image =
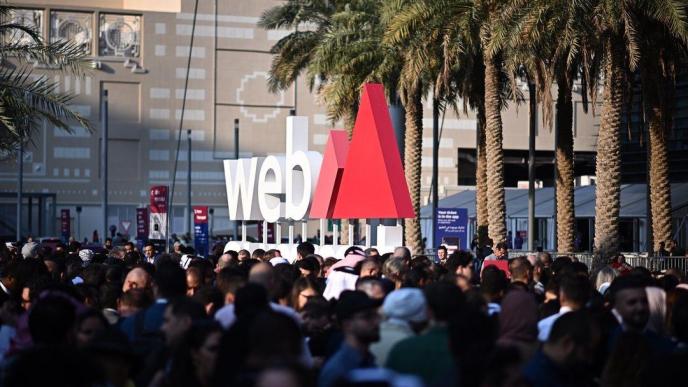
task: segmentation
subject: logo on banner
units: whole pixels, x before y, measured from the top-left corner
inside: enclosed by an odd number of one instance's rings
[[[382,85],[378,84],[368,84],[364,86],[351,142],[349,142],[345,131],[335,130],[330,132],[324,155],[308,150],[308,121],[306,117],[288,117],[286,129],[286,155],[227,160],[223,161],[230,220],[263,220],[274,223],[280,219],[301,220],[308,218],[413,218],[414,213]]]
[[[465,208],[438,208],[436,215],[437,222],[436,235],[438,242],[434,245],[444,245],[451,249],[468,249],[468,237],[467,233],[468,219],[468,210]]]
[[[197,253],[204,256],[208,254],[209,246],[208,219],[208,206],[193,206],[194,220],[194,246]]]
[[[168,205],[168,186],[153,186],[150,190],[150,216],[149,239],[167,240],[167,227]]]

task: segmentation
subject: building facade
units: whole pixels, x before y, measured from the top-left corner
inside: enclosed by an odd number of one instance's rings
[[[59,91],[75,94],[74,108],[92,121],[93,133],[76,126],[70,134],[46,124],[24,151],[24,234],[49,237],[59,234],[60,209],[70,209],[73,235],[79,239],[90,238],[94,229],[102,233],[101,118],[100,103],[103,89],[108,91],[109,204],[107,224],[114,225],[121,234],[135,234],[136,208],[149,204],[148,190],[152,185],[171,185],[179,132],[182,136],[172,210],[171,233],[186,232],[187,171],[190,161],[192,205],[207,205],[212,209],[211,228],[215,234],[230,234],[233,226],[228,217],[222,160],[235,157],[234,120],[239,119],[239,157],[283,153],[285,148],[285,119],[291,111],[309,118],[311,149],[322,152],[330,129],[341,128],[341,123],[330,123],[320,100],[300,78],[296,86],[276,94],[268,92],[266,84],[271,61],[270,47],[291,31],[267,31],[256,26],[260,16],[275,1],[200,1],[195,29],[192,24],[194,1],[73,0],[51,1],[25,0],[16,4],[15,21],[35,25],[47,40],[71,39],[83,45],[97,65],[83,77],[56,74],[53,70],[36,67],[34,75],[59,83]],[[441,198],[458,191],[470,181],[476,134],[474,113],[460,114],[447,110],[440,119],[442,131],[439,154],[439,189]],[[519,105],[512,102],[503,113],[505,154],[510,185],[516,185],[526,170],[528,142],[528,101]],[[14,235],[18,166],[17,160],[3,160],[0,164],[0,235]],[[574,144],[580,163],[588,163],[595,148],[599,111],[584,113],[579,91],[574,97]],[[538,179],[551,182],[555,130],[543,126],[538,118],[536,146],[541,164]],[[429,197],[432,168],[432,110],[429,98],[424,111],[422,196],[425,204]],[[192,30],[195,34],[188,75],[185,107],[180,131],[188,56]],[[191,130],[191,161],[187,152],[187,130]]]

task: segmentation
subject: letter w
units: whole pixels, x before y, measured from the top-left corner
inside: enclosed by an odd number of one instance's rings
[[[262,158],[255,157],[250,159],[227,160],[223,160],[229,213],[230,220],[259,220],[260,216],[257,199],[257,190],[255,186],[256,176],[262,162]]]

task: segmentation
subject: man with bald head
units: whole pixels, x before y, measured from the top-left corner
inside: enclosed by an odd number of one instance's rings
[[[151,285],[151,279],[149,274],[143,269],[137,267],[128,272],[123,284],[122,291],[125,292],[131,289],[149,289]]]
[[[396,247],[393,254],[394,257],[398,257],[404,259],[408,263],[411,259],[411,254],[410,250],[406,247],[402,246],[398,247]]]
[[[256,283],[263,286],[268,292],[269,295],[273,289],[274,285],[274,279],[273,266],[268,263],[262,262],[252,266],[250,270],[249,275],[248,282]]]
[[[236,261],[234,257],[230,250],[221,255],[219,258],[215,268],[215,272],[218,273],[224,268],[229,266]]]
[[[248,282],[260,285],[266,289],[269,295],[273,289],[275,281],[275,276],[273,266],[265,262],[261,262],[252,266],[249,273]],[[235,322],[236,318],[234,304],[227,304],[215,314],[215,318],[226,330]],[[286,315],[292,318],[300,324],[301,320],[300,316],[291,308],[274,302],[270,302],[271,308],[275,311]]]

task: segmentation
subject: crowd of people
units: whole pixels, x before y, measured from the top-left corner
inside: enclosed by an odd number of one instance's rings
[[[681,367],[688,359],[688,286],[683,273],[672,269],[658,274],[639,267],[621,267],[618,260],[594,270],[570,257],[553,258],[547,253],[509,258],[503,243],[482,261],[467,251],[450,252],[440,247],[437,257],[413,256],[407,248],[399,247],[393,253],[381,254],[375,249],[348,248],[343,259],[319,256],[310,242],[299,243],[295,257],[283,257],[279,250],[227,251],[219,244],[208,257],[194,257],[192,249],[176,243],[171,254],[156,251],[152,243],[138,250],[133,243],[93,251],[75,242],[50,246],[30,242],[14,249],[0,244],[0,380],[3,386],[91,386],[136,387],[284,386],[659,386],[688,385],[688,376]]]

